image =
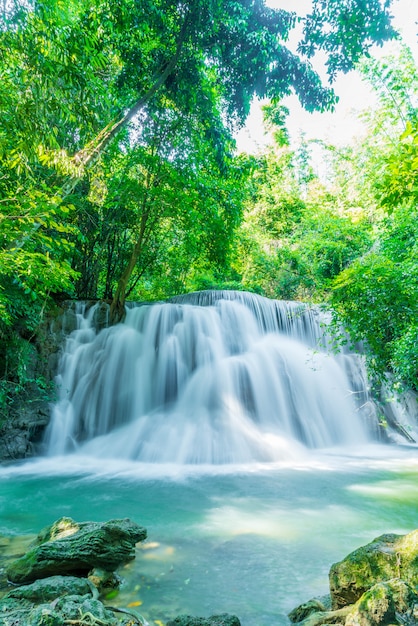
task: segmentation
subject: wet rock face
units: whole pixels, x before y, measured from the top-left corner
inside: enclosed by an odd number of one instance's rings
[[[59,369],[59,363],[66,337],[77,328],[76,303],[69,301],[65,301],[58,305],[49,309],[34,333],[28,337],[19,336],[24,348],[23,352],[27,353],[23,366],[25,373],[24,379],[13,385],[19,390],[12,392],[11,397],[0,416],[0,463],[7,463],[35,456],[43,451],[42,442],[45,429],[50,420],[50,406],[56,399],[56,391],[54,381]],[[96,309],[93,322],[97,331],[109,324],[108,304],[102,303]],[[90,306],[96,303],[86,303]]]
[[[389,581],[376,584],[367,591],[362,596],[349,613],[345,622],[345,626],[373,626],[382,624],[416,624],[418,619],[418,596],[409,585],[399,579],[394,579]]]
[[[9,592],[0,602],[0,623],[9,626],[68,626],[68,624],[96,624],[102,626],[121,626],[121,622],[97,599],[92,585],[85,579],[69,576],[54,576],[18,588]]]
[[[340,624],[346,626],[410,626],[418,624],[418,529],[406,535],[385,534],[349,554],[346,558],[332,566],[329,575],[332,610],[327,610],[323,603],[314,598],[293,610],[289,615],[289,619],[300,626],[320,626],[324,624]]]
[[[356,602],[361,596],[365,592],[377,583],[395,578],[399,578],[412,585],[418,584],[418,529],[406,535],[386,534],[378,537],[368,544],[350,553],[346,558],[332,566],[329,575],[332,604],[334,609]]]
[[[113,571],[123,564],[135,558],[135,544],[147,537],[146,529],[128,519],[120,520],[112,520],[103,523],[95,522],[86,522],[78,523],[70,518],[62,518],[39,534],[35,545],[23,556],[10,564],[7,569],[7,576],[10,581],[17,584],[21,584],[56,575],[64,575],[68,574],[85,575],[94,568],[101,568],[107,571]]]

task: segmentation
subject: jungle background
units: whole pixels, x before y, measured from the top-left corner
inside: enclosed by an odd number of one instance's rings
[[[21,2],[3,2],[0,26],[0,420],[8,421],[12,404],[30,389],[48,397],[51,382],[36,374],[29,365],[38,341],[39,328],[64,299],[109,301],[114,324],[123,317],[125,301],[161,300],[185,292],[206,289],[239,289],[278,299],[292,299],[325,306],[333,312],[335,323],[365,347],[371,372],[383,378],[389,371],[392,385],[418,390],[418,256],[417,252],[418,146],[418,75],[413,53],[399,38],[391,56],[373,57],[373,46],[397,37],[390,20],[391,2],[375,0],[314,0],[307,16],[268,7],[260,0],[217,0],[183,3],[172,0],[120,0]],[[375,92],[377,105],[362,113],[368,131],[346,147],[301,136],[297,143],[290,141],[283,98],[294,92],[307,111],[331,111],[338,100],[332,87],[337,75],[356,68]],[[263,99],[264,126],[271,139],[256,155],[237,152],[235,134],[244,126],[253,98]],[[320,175],[312,164],[312,151],[320,147],[326,169]],[[316,53],[325,54],[326,82],[314,70]],[[296,26],[302,32],[296,53],[286,42]]]

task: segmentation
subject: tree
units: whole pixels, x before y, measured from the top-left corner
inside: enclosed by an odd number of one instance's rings
[[[0,303],[0,341],[6,362],[12,351],[10,334],[30,336],[52,296],[63,295],[115,296],[115,308],[122,308],[125,293],[147,294],[147,284],[161,297],[191,282],[202,272],[221,268],[230,251],[231,234],[239,221],[243,189],[242,167],[230,157],[232,131],[245,121],[252,96],[276,99],[294,90],[307,110],[332,108],[336,98],[330,87],[322,84],[309,61],[315,50],[326,50],[331,80],[337,70],[347,71],[372,42],[392,37],[388,3],[354,0],[317,2],[305,23],[305,32],[299,55],[291,52],[285,42],[297,19],[296,13],[269,9],[262,0],[193,0],[187,3],[170,0],[44,0],[40,2],[14,0],[3,3],[0,18]],[[196,150],[196,142],[181,156],[181,142],[187,138],[187,128],[202,139],[202,150]],[[156,148],[156,141],[169,126],[171,152]]]
[[[396,379],[418,390],[418,330],[417,233],[418,179],[418,136],[416,99],[417,93],[417,69],[410,51],[402,47],[399,54],[378,62],[367,62],[363,67],[365,74],[378,94],[380,105],[374,115],[369,115],[370,131],[361,149],[361,167],[369,180],[368,187],[378,208],[374,215],[375,229],[374,243],[370,250],[341,273],[335,280],[331,301],[340,318],[355,339],[364,341],[369,353],[369,362],[375,373],[392,372]]]
[[[371,46],[375,44],[381,45],[394,35],[390,20],[389,8],[392,0],[355,0],[348,2],[337,0],[313,0],[313,9],[311,14],[307,16],[304,26],[304,38],[298,49],[309,58],[313,57],[318,49],[324,50],[328,55],[326,63],[330,77],[334,78],[338,71],[348,71],[366,55],[368,57]]]
[[[369,363],[375,375],[382,379],[382,372],[390,371],[396,375],[396,379],[418,390],[418,279],[418,231],[417,210],[407,205],[393,210],[391,215],[382,222],[377,246],[368,253],[354,262],[337,277],[333,285],[332,304],[354,339],[363,341],[369,353]]]
[[[296,21],[295,13],[270,9],[260,0],[209,2],[195,0],[186,5],[168,0],[150,1],[124,0],[116,4],[107,0],[97,0],[86,5],[82,0],[50,0],[32,5],[18,1],[3,6],[0,34],[2,50],[0,100],[3,128],[0,145],[2,171],[6,171],[8,194],[14,188],[13,177],[25,182],[20,196],[3,208],[8,220],[17,220],[24,215],[27,222],[27,233],[18,242],[22,253],[44,255],[41,238],[52,234],[54,243],[63,238],[63,248],[57,243],[50,258],[64,261],[66,230],[78,222],[71,215],[77,183],[86,191],[85,172],[96,164],[105,150],[141,112],[149,116],[162,109],[181,111],[183,116],[198,120],[204,137],[213,147],[221,168],[233,126],[243,123],[253,96],[278,98],[293,89],[307,109],[332,107],[335,99],[331,90],[323,85],[307,60],[290,52],[285,42]],[[394,35],[389,26],[388,7],[369,3],[362,7],[346,2],[346,12],[359,26],[348,42],[334,37],[332,44],[318,36],[318,20],[323,8],[316,4],[305,25],[305,43],[312,37],[309,50],[301,44],[301,52],[311,56],[314,49],[326,49],[330,59],[330,77],[339,69],[346,71],[373,40],[381,41]],[[27,192],[26,185],[30,185],[34,194],[45,193],[44,207],[51,206],[49,214],[21,211]],[[345,28],[340,9],[329,2],[328,18],[334,33]],[[8,239],[3,249],[3,266],[10,269],[14,262],[9,253],[11,243]],[[64,278],[62,288],[68,291],[71,272],[63,266],[56,273]],[[58,290],[58,284],[49,285],[45,279],[45,289],[41,287],[40,294]],[[37,285],[41,285],[49,272],[39,270]],[[31,270],[27,263],[20,271],[24,281]]]
[[[275,141],[257,160],[252,179],[253,193],[248,201],[243,225],[241,231],[240,252],[234,266],[241,273],[244,286],[274,298],[285,299],[295,299],[324,302],[329,298],[333,279],[358,256],[366,252],[371,243],[370,223],[365,215],[358,211],[353,202],[338,185],[325,185],[314,172],[311,164],[310,147],[303,136],[295,149],[291,149],[286,137],[285,127],[287,111],[275,104],[265,109],[266,121]]]

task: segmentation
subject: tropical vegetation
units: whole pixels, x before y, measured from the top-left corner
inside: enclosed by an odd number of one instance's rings
[[[375,370],[392,372],[398,380],[418,389],[417,314],[417,175],[418,159],[417,70],[411,53],[403,47],[397,57],[378,62],[368,55],[372,47],[396,36],[390,21],[390,1],[313,0],[311,14],[302,19],[294,12],[269,8],[262,0],[194,0],[185,4],[174,0],[93,0],[49,0],[34,2],[15,0],[3,3],[0,21],[0,347],[0,404],[5,408],[13,394],[19,393],[27,381],[28,345],[50,304],[68,298],[109,300],[114,322],[122,318],[126,299],[156,299],[207,287],[247,289],[275,298],[291,298],[329,304],[355,339],[367,344]],[[307,110],[330,110],[337,102],[331,84],[339,71],[347,72],[357,65],[376,92],[380,106],[368,114],[369,133],[354,147],[323,146],[330,167],[326,181],[312,171],[308,143],[302,139],[298,147],[289,144],[282,98],[293,91]],[[237,154],[233,135],[245,122],[253,97],[268,98],[264,120],[274,139],[270,147],[256,156]],[[319,50],[325,53],[329,82],[324,85],[310,61]],[[296,54],[288,44],[289,33],[302,21],[303,34]]]

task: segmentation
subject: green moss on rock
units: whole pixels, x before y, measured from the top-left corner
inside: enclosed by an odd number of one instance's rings
[[[407,624],[417,623],[416,619],[418,615],[414,615],[414,607],[418,605],[418,596],[409,585],[399,579],[394,579],[386,582],[382,582],[375,585],[365,592],[352,609],[348,615],[345,622],[345,626],[383,626],[389,624],[403,626]]]
[[[375,584],[395,578],[400,578],[413,586],[418,584],[418,529],[406,535],[385,534],[375,539],[370,543],[354,551],[341,561],[332,565],[329,576],[332,605],[334,609],[355,603],[359,598]]]
[[[7,569],[7,577],[11,582],[19,584],[31,582],[37,579],[64,574],[87,575],[90,570],[96,567],[109,571],[113,571],[123,564],[135,558],[135,544],[145,539],[147,535],[146,530],[128,519],[120,520],[111,520],[105,523],[93,522],[76,523],[70,518],[62,518],[39,534],[36,545],[23,556],[10,564]]]
[[[292,623],[298,623],[304,620],[313,613],[322,612],[326,612],[326,607],[317,599],[312,599],[306,602],[292,610],[288,615],[289,618]]]

